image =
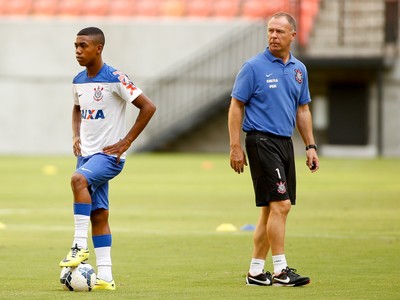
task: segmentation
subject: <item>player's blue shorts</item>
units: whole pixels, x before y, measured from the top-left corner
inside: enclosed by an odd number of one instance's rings
[[[83,175],[88,182],[90,195],[92,200],[92,211],[99,209],[109,209],[108,192],[108,181],[112,179],[122,171],[125,161],[126,160],[121,160],[117,165],[116,157],[107,155],[102,153],[98,153],[93,155],[84,157],[79,156],[77,162],[77,168],[75,172]]]

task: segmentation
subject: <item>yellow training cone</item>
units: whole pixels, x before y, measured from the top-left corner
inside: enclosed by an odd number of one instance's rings
[[[42,168],[42,170],[43,174],[48,175],[55,175],[58,171],[57,167],[53,165],[47,165]]]
[[[221,232],[232,232],[237,231],[237,228],[232,224],[228,223],[224,223],[220,225],[216,228],[216,231]]]

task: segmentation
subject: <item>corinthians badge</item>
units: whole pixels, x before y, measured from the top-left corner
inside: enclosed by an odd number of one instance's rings
[[[303,75],[300,69],[296,69],[294,70],[295,72],[295,78],[298,83],[301,84],[303,80]]]
[[[286,193],[286,189],[285,182],[279,181],[281,182],[277,182],[276,185],[278,186],[277,191],[278,193],[282,194]]]
[[[97,88],[94,88],[95,93],[94,94],[93,99],[98,102],[102,100],[103,99],[103,95],[102,90],[103,92],[103,87],[98,86]]]

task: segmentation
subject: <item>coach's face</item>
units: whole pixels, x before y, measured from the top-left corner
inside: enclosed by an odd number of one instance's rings
[[[103,45],[98,43],[94,37],[82,35],[78,35],[76,38],[75,44],[75,50],[76,58],[78,62],[81,66],[87,66],[92,64],[97,59],[101,57],[101,53],[103,46]]]
[[[290,24],[285,17],[279,17],[277,18],[273,18],[269,21],[268,26],[268,40],[269,48],[272,54],[279,57],[289,52],[291,44],[295,37],[296,33],[293,29]]]

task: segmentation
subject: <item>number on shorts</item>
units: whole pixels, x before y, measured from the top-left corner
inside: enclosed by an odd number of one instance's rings
[[[279,168],[276,168],[277,176],[278,174],[279,179],[281,179],[281,177],[280,173]]]

